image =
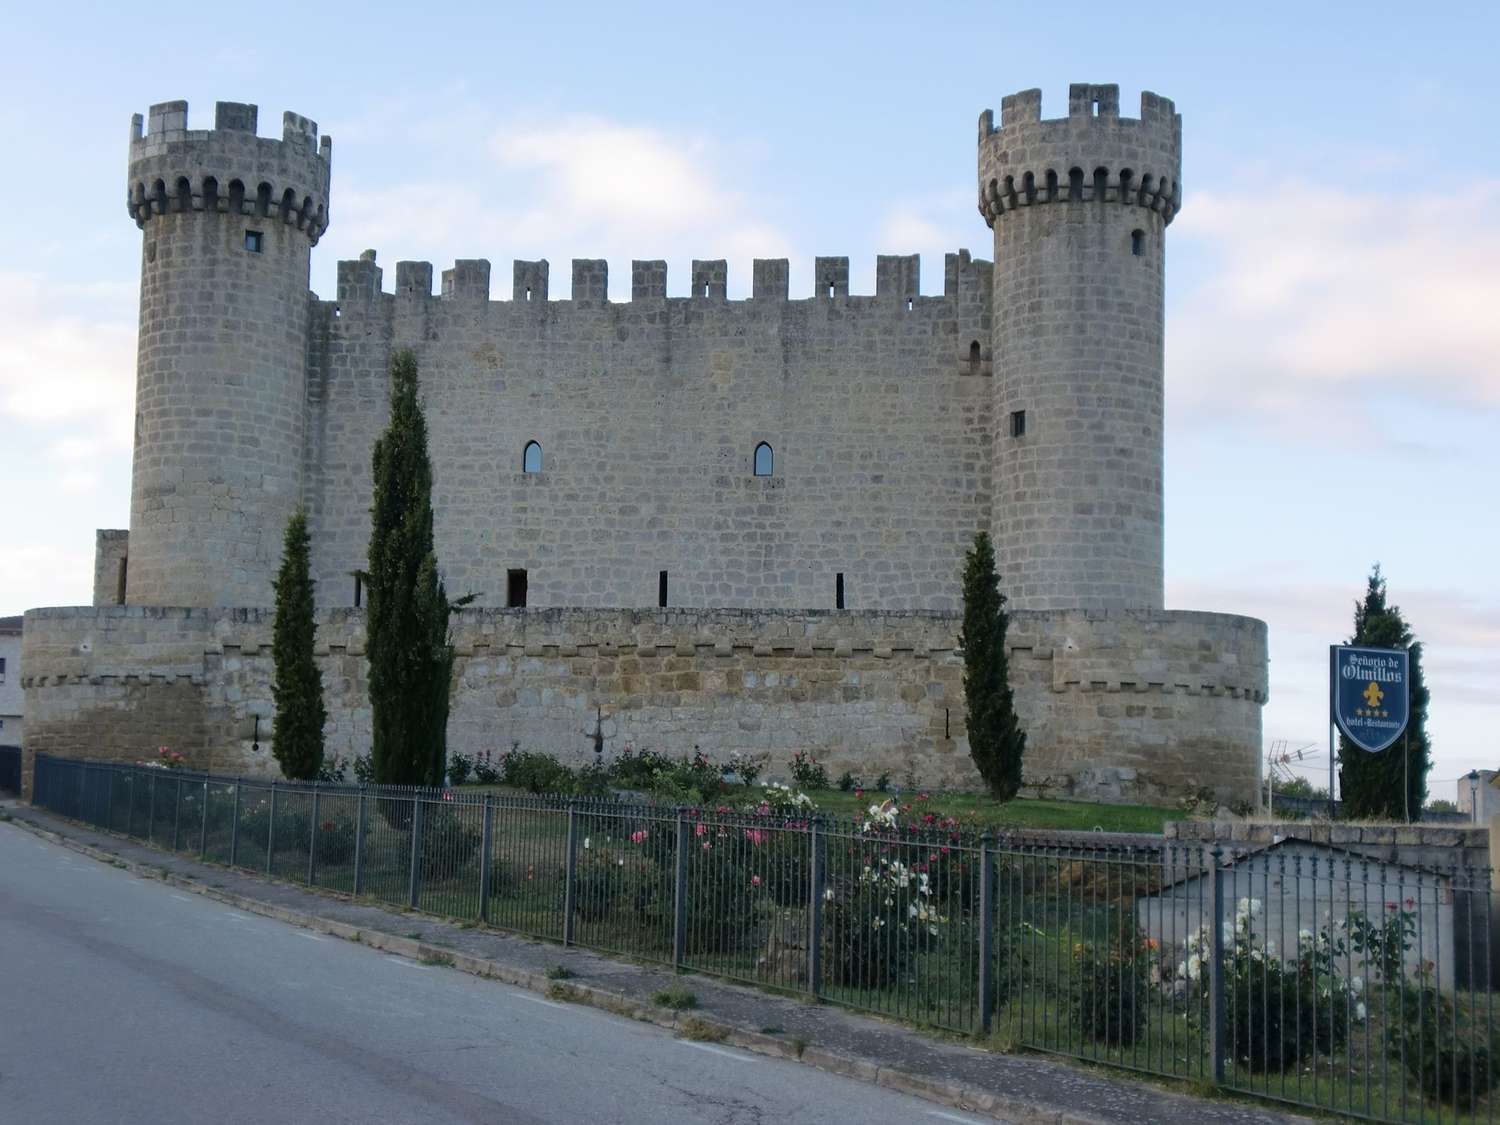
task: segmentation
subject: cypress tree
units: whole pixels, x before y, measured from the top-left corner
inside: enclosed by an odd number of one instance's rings
[[[372,711],[372,767],[376,783],[441,786],[446,760],[446,733],[453,654],[448,631],[450,606],[435,558],[431,498],[432,476],[425,419],[419,396],[417,361],[411,350],[402,348],[391,357],[390,423],[375,445],[373,457],[374,489],[367,578],[369,687]]]
[[[1421,667],[1422,645],[1416,641],[1398,606],[1388,605],[1386,582],[1377,563],[1368,579],[1365,597],[1355,602],[1354,633],[1347,643],[1378,648],[1403,648],[1409,652],[1410,702],[1404,761],[1402,738],[1375,755],[1363,750],[1339,734],[1340,787],[1345,818],[1404,820],[1408,807],[1413,817],[1419,817],[1427,796],[1426,777],[1431,765],[1430,746],[1425,727],[1429,697]]]
[[[274,584],[276,609],[273,631],[274,680],[271,688],[276,710],[273,724],[272,749],[284,776],[291,779],[315,779],[324,757],[323,729],[326,716],[320,671],[314,656],[315,624],[314,583],[310,575],[309,541],[306,512],[300,508],[291,517],[286,528],[281,568]]]
[[[1013,692],[1008,681],[1007,613],[1004,608],[1006,599],[1000,590],[992,544],[988,534],[980,531],[966,556],[963,574],[964,615],[960,644],[963,649],[967,726],[971,757],[993,796],[1001,800],[1014,799],[1021,785],[1026,736],[1014,707]]]

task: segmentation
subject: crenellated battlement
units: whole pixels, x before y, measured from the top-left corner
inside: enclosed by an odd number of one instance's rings
[[[971,258],[967,249],[946,256],[942,297],[920,294],[920,255],[879,255],[876,260],[876,284],[874,296],[849,293],[849,259],[845,257],[816,257],[812,301],[876,302],[902,312],[972,298],[980,309],[987,304],[990,281],[988,262]],[[433,293],[434,268],[430,262],[398,261],[394,295],[382,289],[383,272],[376,264],[376,251],[366,249],[359,259],[338,262],[337,302],[352,305],[390,295],[403,300],[418,299],[491,301],[491,263],[485,259],[460,259],[441,273],[440,293]],[[668,266],[663,260],[636,260],[631,263],[631,302],[662,301],[743,304],[790,301],[789,284],[790,262],[786,259],[755,259],[752,266],[752,295],[732,303],[727,296],[729,273],[727,260],[693,260],[690,269],[690,292],[684,296],[667,297]],[[572,259],[570,298],[549,298],[549,262],[543,261],[514,260],[510,302],[543,306],[563,303],[600,307],[613,304],[608,298],[609,266],[604,259]]]
[[[154,216],[191,211],[256,216],[293,225],[315,244],[327,228],[332,140],[326,136],[319,138],[316,122],[295,113],[284,113],[281,139],[257,136],[258,108],[252,104],[217,102],[213,130],[188,130],[188,102],[174,101],[153,105],[146,116],[132,116],[127,187],[127,211],[141,228]]]
[[[1070,88],[1068,117],[1043,120],[1040,89],[1022,91],[1002,98],[1000,127],[996,129],[993,110],[984,110],[979,119],[979,209],[991,227],[1006,212],[1041,204],[1100,202],[1142,207],[1159,214],[1165,226],[1181,206],[1181,119],[1171,100],[1143,91],[1138,119],[1120,117],[1118,85],[1073,84]]]

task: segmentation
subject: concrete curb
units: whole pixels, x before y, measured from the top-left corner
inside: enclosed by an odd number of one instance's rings
[[[889,1066],[874,1059],[837,1052],[810,1043],[801,1047],[778,1037],[692,1011],[673,1011],[642,1003],[622,993],[572,980],[553,980],[541,974],[435,944],[283,907],[210,886],[151,864],[129,860],[18,816],[8,821],[37,836],[91,858],[249,912],[326,935],[357,942],[386,953],[431,965],[438,965],[521,988],[555,1001],[577,1003],[676,1032],[681,1037],[721,1043],[765,1056],[797,1062],[831,1073],[894,1090],[949,1108],[985,1115],[1015,1125],[1115,1125],[1119,1123],[1077,1112]],[[296,889],[351,902],[347,895],[288,883]],[[276,881],[233,869],[269,884]],[[1286,1115],[1286,1121],[1311,1120]],[[115,835],[90,826],[90,830]]]

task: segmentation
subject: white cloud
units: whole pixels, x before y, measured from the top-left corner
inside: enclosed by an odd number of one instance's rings
[[[896,203],[886,210],[877,228],[877,252],[897,254],[919,253],[922,260],[922,292],[929,294],[941,294],[943,290],[945,254],[968,247],[977,258],[990,257],[990,236],[975,212],[972,193],[965,191],[948,191]]]
[[[419,178],[373,190],[342,192],[341,213],[329,238],[338,257],[356,253],[340,244],[339,227],[356,232],[361,243],[401,255],[418,252],[439,272],[458,257],[488,257],[492,262],[492,297],[509,298],[509,258],[547,257],[552,263],[551,293],[555,297],[569,293],[569,257],[604,257],[612,262],[611,296],[627,299],[631,258],[666,258],[674,264],[668,280],[671,292],[686,292],[685,266],[693,258],[729,257],[731,293],[750,290],[750,258],[791,256],[790,241],[737,186],[743,170],[736,154],[711,141],[596,117],[565,116],[541,125],[492,122],[484,132],[489,139],[441,181]]]
[[[136,330],[134,285],[117,283],[67,284],[28,274],[0,273],[0,307],[6,307],[6,329],[0,333],[0,416],[33,427],[69,426],[68,447],[76,460],[102,448],[129,448],[132,429]]]
[[[0,554],[0,615],[19,613],[36,606],[63,604],[86,604],[91,597],[93,582],[92,532],[73,527],[68,541],[78,545],[69,546],[48,542],[10,542]]]
[[[1209,192],[1193,194],[1173,229],[1177,248],[1208,255],[1211,273],[1175,305],[1168,335],[1168,383],[1173,405],[1199,415],[1249,412],[1285,425],[1311,420],[1304,430],[1325,435],[1340,419],[1361,414],[1363,391],[1398,390],[1459,403],[1500,404],[1500,237],[1500,181],[1459,186],[1430,201],[1400,190],[1394,178],[1360,191],[1289,179],[1254,193]]]

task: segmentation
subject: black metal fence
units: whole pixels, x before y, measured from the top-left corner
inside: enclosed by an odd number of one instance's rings
[[[154,768],[37,757],[35,802],[55,812],[205,859],[397,905],[795,993],[948,1030],[1381,1121],[1493,1121],[1496,1056],[1489,870],[1415,866],[1292,839],[1260,850],[1171,846],[1158,839],[1055,835],[973,836],[949,821],[905,823],[889,806],[853,823],[820,819],[783,793],[750,813],[464,791],[316,785],[231,778]]]
[[[21,748],[13,746],[0,746],[0,790],[17,794],[21,793]]]

